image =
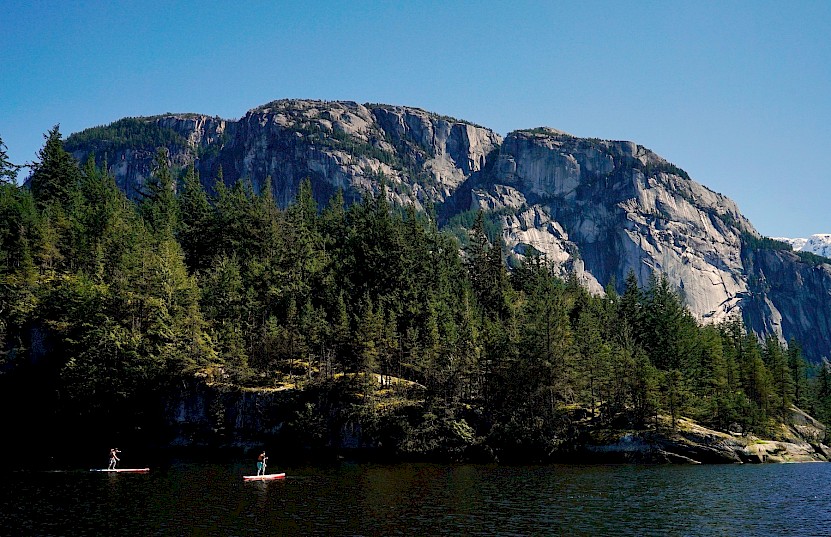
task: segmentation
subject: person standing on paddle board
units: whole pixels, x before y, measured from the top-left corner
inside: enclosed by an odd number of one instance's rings
[[[110,458],[108,468],[109,470],[115,469],[116,463],[120,460],[117,455],[117,454],[121,452],[116,448],[112,448],[110,451]]]
[[[265,475],[266,462],[268,459],[264,450],[258,457],[257,462],[257,475]]]

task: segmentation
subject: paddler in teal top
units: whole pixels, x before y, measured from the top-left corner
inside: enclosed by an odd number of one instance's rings
[[[265,475],[266,462],[268,458],[264,450],[258,457],[257,462],[257,475]]]

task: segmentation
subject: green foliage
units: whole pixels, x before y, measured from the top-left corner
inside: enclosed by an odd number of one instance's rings
[[[678,176],[689,181],[691,179],[687,172],[671,163],[662,160],[656,163],[649,162],[645,165],[640,166],[646,176],[651,176],[660,173],[664,173]],[[636,160],[635,162],[640,162]]]
[[[21,166],[11,163],[8,158],[7,151],[7,147],[0,137],[0,184],[5,183],[10,183],[14,184],[16,181],[17,174]]]
[[[791,245],[785,242],[762,236],[757,237],[746,232],[742,234],[742,245],[744,249],[752,252],[769,250],[778,251],[793,251]],[[796,251],[792,252],[799,257],[802,261],[812,266],[831,263],[831,259],[806,251]]]
[[[307,121],[292,124],[287,129],[300,135],[310,143],[344,151],[352,155],[374,159],[397,169],[405,169],[405,165],[395,153],[386,150],[378,145],[357,138],[338,128],[328,128],[316,121]]]
[[[108,155],[112,157],[117,153],[129,149],[137,149],[154,152],[159,146],[171,150],[187,148],[187,140],[171,128],[161,126],[153,117],[135,117],[121,119],[108,125],[89,128],[73,134],[66,140],[65,147],[67,151],[74,152],[81,149],[88,150],[98,155]]]
[[[209,265],[212,239],[211,228],[213,221],[213,211],[205,191],[192,164],[187,169],[182,182],[181,193],[179,197],[179,212],[181,217],[177,234],[185,254],[188,266],[193,271],[204,269]]]
[[[470,241],[470,236],[467,230],[472,230],[477,219],[482,218],[482,227],[486,237],[489,242],[493,243],[502,235],[502,224],[501,217],[502,213],[498,212],[488,212],[472,209],[456,215],[445,224],[444,229],[457,238],[459,242],[463,247],[467,247]]]
[[[379,194],[346,207],[340,191],[321,212],[309,180],[301,182],[295,201],[285,211],[277,208],[269,188],[258,194],[245,179],[227,188],[219,177],[212,196],[206,195],[192,167],[177,186],[161,151],[144,199],[134,204],[118,190],[111,175],[91,157],[80,170],[63,149],[56,128],[47,137],[32,191],[8,183],[0,184],[0,388],[6,404],[31,392],[47,398],[51,410],[37,417],[43,426],[112,423],[133,429],[160,420],[158,402],[165,387],[196,373],[208,380],[262,388],[299,388],[298,405],[289,426],[299,444],[320,448],[347,423],[359,423],[367,436],[399,453],[459,457],[470,449],[493,450],[498,457],[543,459],[572,444],[582,428],[670,428],[684,415],[721,429],[738,425],[745,431],[765,432],[788,418],[791,402],[831,417],[831,375],[826,364],[812,372],[803,361],[796,341],[786,347],[771,338],[762,344],[735,319],[713,327],[697,324],[665,277],[656,277],[643,289],[631,272],[622,295],[591,296],[573,277],[563,280],[539,255],[508,271],[503,256],[497,217],[479,212],[461,215],[453,224],[467,229],[463,254],[455,237],[438,229],[434,215],[389,206],[385,180]]]
[[[156,154],[153,171],[142,193],[142,200],[140,206],[141,213],[149,230],[159,237],[172,237],[174,232],[178,229],[180,220],[178,202],[176,195],[176,185],[168,163],[168,151],[163,148],[159,148]]]
[[[792,249],[791,245],[785,242],[762,236],[755,236],[748,233],[742,233],[742,243],[744,247],[752,251],[765,250],[778,250],[791,251]]]
[[[36,227],[38,216],[34,201],[30,191],[7,183],[0,183],[0,274],[19,271],[29,272],[33,269],[32,243],[35,238]]]
[[[796,251],[795,254],[804,262],[810,265],[815,266],[823,264],[831,264],[831,259],[811,252],[805,251]]]
[[[69,205],[71,198],[79,185],[80,173],[76,161],[64,150],[62,137],[57,124],[44,137],[47,141],[38,154],[39,161],[33,164],[30,184],[32,192],[39,207],[43,208],[53,203],[65,208]]]
[[[523,129],[517,132],[532,134],[537,134],[551,136],[555,134],[548,128],[542,127],[535,127],[537,128]]]

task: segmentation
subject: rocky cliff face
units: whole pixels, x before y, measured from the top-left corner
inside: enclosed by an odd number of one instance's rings
[[[782,424],[773,433],[774,438],[762,439],[752,435],[722,432],[707,428],[687,418],[680,418],[674,428],[667,416],[660,416],[661,429],[619,431],[610,429],[591,430],[560,452],[551,453],[552,460],[594,462],[726,463],[818,462],[831,460],[831,450],[824,443],[826,427],[795,407],[791,407],[788,425]],[[166,445],[180,447],[256,449],[266,443],[280,445],[284,451],[290,446],[304,448],[305,424],[299,424],[298,420],[304,409],[304,394],[302,390],[265,388],[247,389],[229,385],[208,383],[200,379],[192,379],[179,385],[165,397]],[[330,408],[314,413],[319,416],[317,444],[335,452],[350,450],[379,451],[382,447],[372,434],[364,430],[357,415],[353,416],[343,408]]]
[[[501,219],[509,255],[521,259],[531,251],[539,251],[564,274],[574,272],[590,290],[599,293],[613,280],[620,287],[631,269],[643,286],[654,273],[664,273],[677,287],[693,314],[703,321],[718,321],[740,312],[748,326],[761,335],[774,334],[783,339],[797,338],[809,358],[831,357],[831,331],[827,314],[831,309],[831,268],[820,259],[806,260],[784,250],[764,250],[758,234],[733,201],[693,181],[684,171],[636,143],[579,138],[548,128],[516,131],[503,138],[489,129],[410,107],[306,100],[280,100],[253,109],[237,122],[191,114],[132,119],[128,127],[163,135],[172,164],[180,166],[193,162],[209,189],[222,167],[226,184],[247,177],[258,192],[269,186],[281,207],[291,202],[302,179],[311,178],[317,200],[323,204],[336,189],[343,189],[346,201],[358,199],[366,192],[377,193],[383,176],[391,201],[423,208],[429,201],[446,220],[463,211],[482,209]],[[147,144],[130,144],[129,135],[116,144],[106,127],[69,137],[67,147],[81,160],[92,151],[106,157],[121,186],[131,195],[139,191],[151,171],[154,152]]]
[[[742,233],[757,234],[732,201],[689,179],[684,172],[635,143],[580,139],[548,128],[512,133],[505,139],[490,185],[476,192],[479,199],[488,199],[495,208],[516,207],[518,214],[505,217],[505,240],[519,256],[529,243],[558,263],[567,264],[577,257],[598,283],[623,282],[629,270],[634,270],[643,285],[652,273],[664,273],[680,290],[692,312],[702,319],[721,320],[736,309],[740,294],[747,292],[741,257]],[[520,205],[501,202],[499,194],[506,188],[515,189],[526,196]]]
[[[758,334],[776,334],[781,340],[796,339],[802,347],[805,355],[813,358],[830,357],[829,346],[831,337],[831,264],[814,264],[803,262],[796,254],[783,250],[748,250],[743,253],[743,264],[747,273],[748,291],[742,298],[740,303],[747,326]]]
[[[65,146],[79,162],[84,162],[92,152],[100,162],[105,159],[119,186],[131,197],[136,197],[152,172],[157,146],[167,147],[170,164],[175,167],[184,167],[192,163],[200,164],[200,156],[209,156],[208,160],[213,163],[221,150],[234,135],[236,124],[219,118],[192,114],[158,116],[147,118],[129,118],[113,124],[114,128],[98,128],[90,129],[91,138],[77,135],[68,137]],[[138,140],[139,130],[143,136]]]
[[[283,450],[309,448],[308,442],[314,437],[313,443],[335,450],[365,449],[369,450],[378,449],[377,442],[363,433],[360,421],[349,418],[345,408],[335,407],[317,408],[315,415],[318,419],[316,431],[309,430],[309,424],[302,419],[310,397],[317,400],[306,391],[289,388],[243,388],[234,385],[208,382],[203,378],[191,378],[170,389],[164,396],[164,437],[160,443],[174,447],[258,449],[265,444],[279,444]]]
[[[831,458],[831,449],[823,443],[826,427],[794,406],[790,408],[789,425],[782,424],[773,431],[775,439],[762,439],[751,434],[729,433],[706,428],[691,420],[684,418],[678,419],[675,429],[664,416],[662,430],[616,432],[608,430],[597,431],[582,448],[595,461],[620,462],[645,462],[696,464],[826,462]]]
[[[392,199],[402,204],[412,203],[421,208],[424,201],[442,201],[466,178],[482,169],[486,158],[501,142],[501,137],[491,130],[414,108],[380,105],[363,105],[352,102],[326,102],[306,100],[281,100],[253,109],[236,122],[192,114],[139,118],[157,130],[177,133],[185,143],[167,144],[170,162],[174,167],[194,163],[206,187],[210,188],[221,167],[225,183],[232,184],[241,178],[249,179],[258,193],[269,184],[278,203],[284,207],[293,200],[301,181],[309,177],[320,202],[339,189],[343,189],[347,199],[358,199],[367,191],[377,193],[381,174],[387,179]],[[132,196],[139,192],[152,170],[155,152],[146,148],[120,147],[110,151],[106,145],[97,148],[96,154],[100,159],[102,147],[107,153],[107,160],[120,185]],[[82,162],[92,149],[70,137],[67,142],[74,156]]]
[[[800,342],[806,355],[815,359],[831,356],[831,329],[828,314],[831,309],[831,265],[818,262],[809,263],[787,250],[761,248],[758,234],[733,201],[691,180],[686,173],[648,150],[633,143],[576,138],[552,129],[514,132],[505,139],[492,175],[474,191],[473,205],[484,209],[510,211],[503,219],[505,241],[519,257],[531,244],[566,271],[576,271],[592,290],[611,281],[623,282],[629,270],[634,270],[642,286],[653,273],[663,273],[677,287],[693,314],[704,322],[717,322],[740,313],[749,329],[761,336],[773,334],[783,341],[793,338]]]

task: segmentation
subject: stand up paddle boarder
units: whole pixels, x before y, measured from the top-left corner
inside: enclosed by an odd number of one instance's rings
[[[121,460],[119,458],[117,455],[121,451],[116,448],[112,448],[110,451],[110,457],[109,462],[108,469],[111,470],[115,469],[117,462]]]
[[[268,459],[264,450],[257,458],[257,476],[265,475],[266,463]]]

